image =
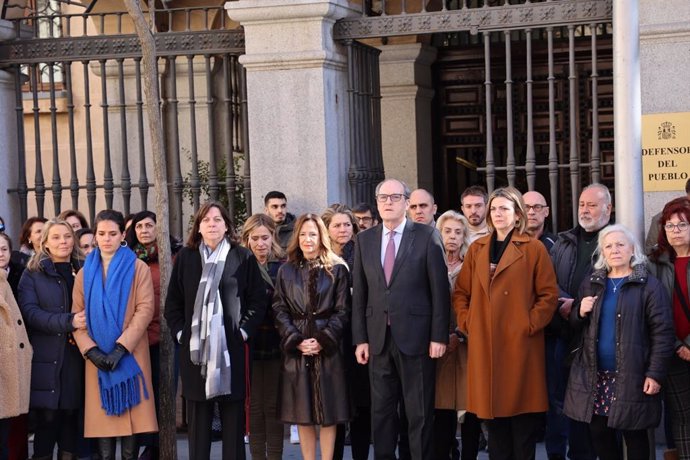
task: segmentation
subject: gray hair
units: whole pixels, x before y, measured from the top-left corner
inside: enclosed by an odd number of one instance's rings
[[[600,230],[598,237],[598,243],[595,252],[596,260],[594,264],[594,269],[598,270],[603,269],[610,271],[610,267],[604,258],[602,248],[605,237],[614,232],[619,232],[623,234],[628,241],[633,247],[633,253],[630,262],[630,267],[646,264],[647,259],[639,243],[633,234],[628,228],[621,224],[612,224],[614,225],[609,225]]]
[[[589,185],[582,189],[581,194],[586,191],[590,189],[596,189],[602,192],[605,200],[605,204],[609,205],[612,204],[612,198],[608,187],[600,183],[594,183]]]
[[[461,257],[464,257],[469,247],[470,243],[468,228],[469,226],[469,222],[465,216],[453,210],[450,210],[443,213],[438,219],[436,223],[436,228],[440,233],[442,229],[447,220],[451,219],[460,222],[462,225],[464,230],[463,233],[463,240],[460,249],[460,253]]]
[[[407,184],[401,180],[393,178],[388,178],[378,183],[375,189],[375,195],[376,197],[379,193],[381,186],[385,183],[391,181],[397,182],[402,185],[405,198],[409,198],[411,191]]]

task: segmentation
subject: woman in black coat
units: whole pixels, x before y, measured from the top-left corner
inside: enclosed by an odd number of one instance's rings
[[[675,199],[666,204],[659,219],[659,232],[658,243],[651,257],[650,269],[654,275],[658,277],[672,301],[672,308],[675,332],[674,353],[670,363],[665,391],[666,407],[670,414],[673,439],[679,460],[690,460],[690,385],[690,213],[690,200],[684,197]]]
[[[252,460],[282,460],[284,426],[277,417],[278,381],[281,363],[280,338],[277,331],[271,305],[277,273],[283,262],[283,252],[277,239],[275,223],[267,214],[258,213],[249,217],[242,228],[241,243],[252,251],[260,268],[267,296],[267,308],[263,319],[251,341],[252,364],[250,411],[250,436],[249,443]]]
[[[45,224],[37,252],[30,260],[19,284],[19,303],[33,349],[30,407],[37,412],[34,445],[34,459],[51,459],[55,443],[61,452],[61,459],[76,458],[81,433],[79,428],[83,426],[80,410],[83,406],[84,382],[84,361],[71,335],[73,331],[87,327],[84,312],[76,314],[71,313],[74,278],[83,262],[71,226],[64,221],[54,219]]]
[[[351,301],[347,267],[342,260],[332,252],[326,229],[321,219],[313,214],[304,214],[298,218],[293,235],[288,246],[288,261],[279,270],[276,282],[273,306],[280,335],[283,363],[280,375],[280,387],[278,416],[284,423],[297,424],[303,458],[310,460],[316,459],[316,425],[321,426],[320,435],[321,459],[333,459],[337,423],[347,423],[350,416],[342,342],[343,332],[347,325]]]
[[[244,438],[245,422],[244,402],[248,383],[248,362],[245,341],[254,335],[263,318],[266,306],[266,293],[259,268],[253,255],[231,239],[232,223],[227,211],[218,202],[206,202],[197,212],[186,246],[177,254],[166,299],[165,317],[173,336],[180,344],[180,373],[182,381],[182,393],[187,402],[189,449],[189,459],[206,460],[210,457],[212,422],[215,403],[219,406],[223,431],[223,460],[241,460],[245,458]]]
[[[621,431],[627,448],[627,458],[631,460],[647,460],[649,456],[649,444],[646,430],[658,425],[661,415],[661,386],[665,378],[668,361],[673,351],[673,325],[669,299],[662,284],[647,272],[646,259],[630,231],[622,225],[612,225],[601,230],[598,237],[597,258],[592,276],[583,282],[578,299],[571,313],[570,319],[574,329],[582,331],[582,344],[576,354],[572,365],[565,397],[564,412],[567,416],[578,421],[589,423],[593,446],[600,460],[623,460],[623,453],[618,442],[617,431]]]

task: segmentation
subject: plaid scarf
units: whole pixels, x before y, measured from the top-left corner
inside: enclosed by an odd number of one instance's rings
[[[191,326],[190,349],[190,356],[192,363],[201,366],[202,377],[205,378],[205,391],[207,399],[231,393],[231,365],[223,318],[223,307],[220,295],[219,285],[223,274],[225,263],[230,250],[230,245],[227,240],[223,239],[213,252],[202,242],[199,247],[203,264],[202,276],[197,290]]]

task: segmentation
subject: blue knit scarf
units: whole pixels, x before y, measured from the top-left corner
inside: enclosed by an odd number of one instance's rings
[[[121,246],[115,253],[109,265],[105,284],[103,280],[103,268],[100,250],[96,249],[88,256],[84,265],[84,292],[87,326],[91,337],[103,352],[110,354],[122,332],[127,305],[134,278],[136,257],[130,249]],[[140,384],[144,389],[144,398],[149,399],[142,371],[132,354],[128,353],[122,357],[116,369],[109,371],[98,370],[98,380],[102,407],[108,415],[120,415],[141,402]]]

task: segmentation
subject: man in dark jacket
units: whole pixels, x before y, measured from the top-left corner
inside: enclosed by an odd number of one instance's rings
[[[592,184],[582,189],[578,206],[578,225],[570,230],[560,233],[550,252],[556,273],[559,289],[559,309],[548,329],[560,330],[567,337],[568,325],[567,320],[581,284],[592,273],[592,257],[597,244],[598,232],[609,223],[612,205],[610,193],[607,187],[601,184]],[[569,456],[571,460],[592,460],[596,458],[591,442],[588,425],[571,420],[569,424]],[[564,391],[556,396],[560,408],[563,403]],[[564,453],[553,455],[553,459],[561,457]]]
[[[567,375],[563,370],[563,363],[568,345],[558,332],[558,328],[549,328],[545,329],[545,359],[549,408],[546,415],[546,422],[544,442],[547,455],[550,460],[559,460],[565,458],[568,438],[568,419],[562,413],[563,398],[567,381]],[[545,198],[540,192],[530,191],[523,194],[523,198],[527,215],[527,224],[526,231],[532,237],[541,241],[548,250],[552,248],[556,240],[556,236],[545,230],[545,222],[550,212]]]
[[[287,212],[287,200],[285,194],[279,191],[269,191],[264,198],[265,208],[264,212],[273,220],[276,226],[276,232],[278,236],[278,240],[281,247],[285,251],[294,230],[295,216]]]

